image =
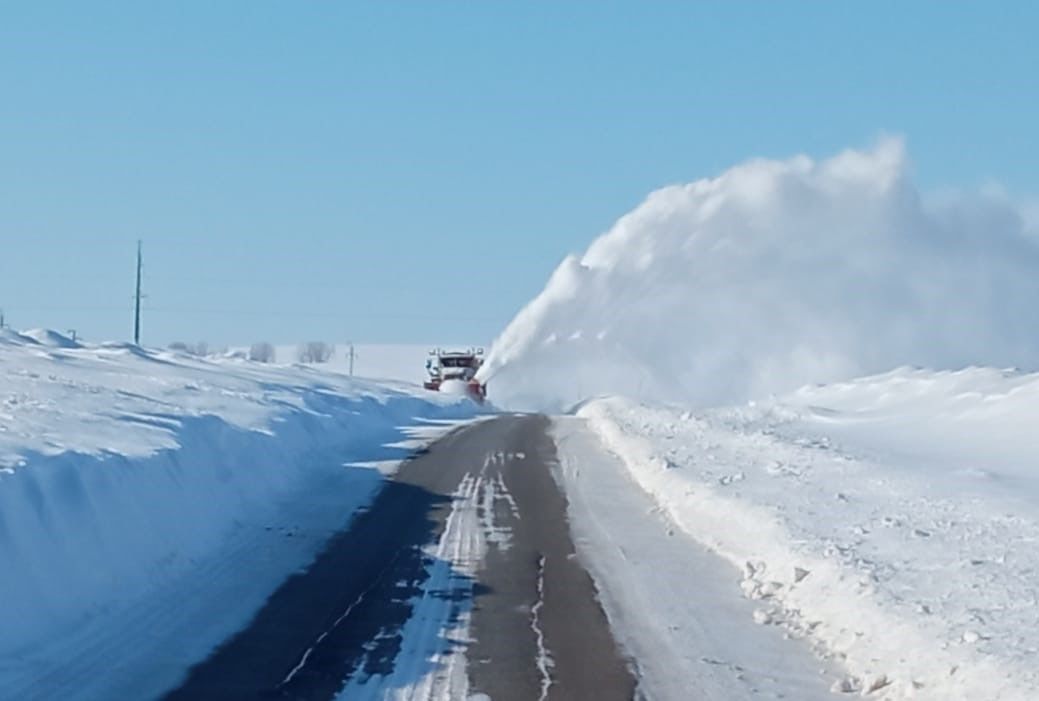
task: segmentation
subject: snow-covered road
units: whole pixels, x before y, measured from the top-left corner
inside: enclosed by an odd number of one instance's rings
[[[546,432],[550,422],[540,416],[502,416],[461,427],[400,467],[372,504],[304,571],[286,581],[248,626],[226,642],[167,697],[168,701],[253,698],[270,694],[300,699],[450,701],[483,695],[496,701],[587,698],[628,701],[635,683],[613,640],[591,580],[574,556],[563,496],[552,477],[556,448]]]

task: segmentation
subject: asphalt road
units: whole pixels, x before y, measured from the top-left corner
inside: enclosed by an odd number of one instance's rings
[[[184,683],[165,697],[170,700],[290,699],[325,700],[337,697],[348,680],[355,684],[396,676],[398,687],[429,673],[412,661],[401,671],[406,651],[424,650],[420,631],[467,618],[468,637],[433,642],[464,654],[469,695],[484,693],[495,701],[577,700],[624,701],[634,698],[634,680],[614,642],[590,577],[577,560],[566,517],[566,501],[549,472],[557,459],[545,416],[505,415],[457,429],[403,466],[369,507],[333,539],[311,567],[286,581],[247,627],[191,671]],[[441,680],[408,697],[422,699],[454,698]],[[430,548],[449,539],[459,542],[454,561],[439,561]],[[431,624],[416,626],[413,621],[427,609],[443,612]],[[469,569],[457,553],[471,555],[475,547],[481,556]],[[482,543],[467,550],[462,543]]]

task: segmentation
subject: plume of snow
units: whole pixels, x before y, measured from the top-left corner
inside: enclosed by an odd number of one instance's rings
[[[1036,368],[1039,355],[1039,247],[1033,209],[992,188],[924,198],[909,178],[905,149],[901,139],[884,138],[869,150],[848,150],[823,161],[799,156],[784,161],[752,160],[715,177],[659,189],[594,242],[582,257],[568,256],[555,271],[543,292],[528,304],[495,341],[482,374],[496,403],[513,408],[560,408],[601,393],[705,405],[734,402],[907,365],[954,368],[977,364]]]

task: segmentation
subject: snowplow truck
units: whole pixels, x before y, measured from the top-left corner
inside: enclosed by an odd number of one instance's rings
[[[430,379],[424,383],[424,387],[429,390],[467,395],[479,404],[486,400],[486,384],[482,384],[476,377],[477,372],[483,363],[483,348],[477,348],[464,351],[446,351],[438,348],[430,351],[425,365]]]

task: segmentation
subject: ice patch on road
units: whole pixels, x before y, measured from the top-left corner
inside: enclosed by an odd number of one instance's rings
[[[390,674],[369,676],[359,673],[348,679],[344,688],[336,697],[340,701],[353,701],[358,698],[377,699],[388,701],[453,701],[466,698],[468,693],[465,648],[468,641],[474,581],[486,547],[479,514],[480,498],[483,479],[468,473],[452,496],[452,508],[439,541],[424,548],[428,559],[427,576],[413,602],[413,610],[401,633],[401,647]]]
[[[517,520],[521,520],[521,514],[517,503],[505,484],[504,480],[503,473],[499,472],[496,477],[497,489],[496,496],[506,502],[509,507],[512,517]]]
[[[480,520],[485,537],[489,545],[503,551],[507,551],[511,545],[512,529],[496,520],[495,515],[498,500],[508,503],[506,497],[498,495],[499,484],[498,480],[484,480],[482,484],[480,499]]]
[[[511,453],[495,452],[487,454],[481,472],[480,518],[485,538],[488,544],[502,551],[508,550],[511,546],[512,528],[507,524],[503,508],[512,519],[521,520],[517,503],[509,491],[501,471],[496,472],[492,478],[487,476],[488,468],[495,465],[502,465],[507,461],[515,459],[515,455]]]
[[[541,611],[544,605],[545,557],[541,556],[538,561],[537,572],[537,599],[531,609],[531,627],[535,635],[537,652],[536,659],[536,664],[540,677],[540,690],[539,701],[545,701],[548,697],[550,689],[553,684],[551,672],[554,663],[546,646],[545,635],[542,628]]]
[[[388,445],[387,447],[398,448],[406,450],[418,450],[434,443],[465,423],[469,423],[475,420],[488,420],[492,415],[486,415],[475,419],[469,418],[462,420],[449,419],[445,420],[431,420],[419,421],[399,428],[404,438]],[[475,414],[475,404],[473,408]]]
[[[385,675],[368,675],[359,671],[347,680],[337,699],[347,701],[362,698],[392,701],[454,701],[467,698],[490,698],[480,694],[468,697],[465,651],[468,644],[474,582],[489,546],[505,551],[510,547],[512,530],[506,522],[508,518],[520,519],[518,508],[499,471],[491,476],[488,468],[516,459],[516,454],[498,451],[487,454],[478,472],[466,474],[452,496],[452,506],[441,537],[425,549],[428,560],[427,577],[421,586],[421,592],[413,601],[413,610],[401,633],[401,649],[393,663],[393,671]],[[356,666],[357,671],[366,668],[363,662]],[[427,440],[432,434],[422,433]]]

